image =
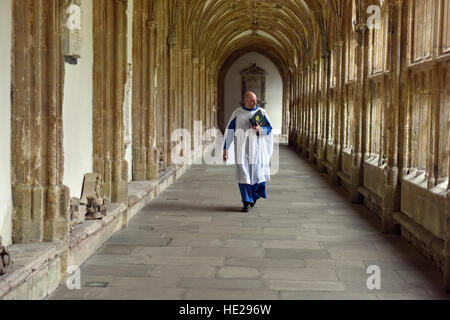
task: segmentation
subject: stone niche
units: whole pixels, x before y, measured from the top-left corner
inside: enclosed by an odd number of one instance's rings
[[[242,85],[242,100],[241,102],[244,106],[245,93],[248,91],[252,91],[257,95],[258,99],[258,106],[265,108],[267,102],[265,101],[266,87],[266,71],[256,66],[254,63],[250,68],[245,69],[241,71]]]

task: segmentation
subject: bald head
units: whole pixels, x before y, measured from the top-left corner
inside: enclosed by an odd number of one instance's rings
[[[245,101],[244,99],[245,105],[246,107],[250,109],[254,109],[256,107],[257,103],[257,97],[255,93],[250,91],[247,91],[245,95]]]

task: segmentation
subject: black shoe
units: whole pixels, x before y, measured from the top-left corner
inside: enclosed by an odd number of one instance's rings
[[[253,208],[256,204],[257,200],[254,200],[254,203],[253,203],[249,205]]]
[[[247,213],[249,212],[248,205],[248,203],[244,203],[244,205],[242,209],[241,210],[242,212]]]

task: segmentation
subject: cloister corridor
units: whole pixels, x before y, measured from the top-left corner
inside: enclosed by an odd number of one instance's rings
[[[286,146],[280,146],[280,170],[268,185],[269,199],[258,203],[247,215],[239,211],[241,205],[232,167],[200,165],[193,166],[177,181],[144,209],[121,231],[104,244],[81,268],[82,290],[68,290],[64,284],[48,299],[178,299],[199,300],[244,299],[249,300],[306,299],[450,299],[442,289],[442,274],[399,236],[383,234],[376,218],[361,205],[351,204],[341,188],[330,185],[325,175],[318,174],[315,168]],[[381,268],[381,290],[367,289],[367,268],[373,264]]]
[[[407,299],[450,299],[450,0],[35,0],[0,0],[0,220],[0,300],[117,299],[197,300]],[[268,200],[258,200],[255,208],[249,208],[258,196],[264,197],[273,140],[280,141],[280,169],[267,184]],[[216,166],[199,160],[216,145]],[[245,163],[240,167],[222,165],[233,153]],[[238,134],[259,132],[249,144]],[[251,153],[258,156],[258,163],[245,164]]]

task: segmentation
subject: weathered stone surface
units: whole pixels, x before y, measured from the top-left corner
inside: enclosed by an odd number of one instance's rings
[[[263,274],[263,279],[278,280],[294,280],[317,281],[338,281],[338,276],[337,278],[336,272],[330,269],[318,269],[296,268],[265,268],[261,270]]]
[[[344,285],[340,282],[326,281],[297,281],[275,280],[268,280],[268,287],[270,290],[283,291],[325,291],[329,292],[340,291],[344,291],[345,289]]]
[[[215,273],[215,268],[209,266],[187,265],[156,265],[152,270],[150,274],[152,277],[163,278],[212,278]]]
[[[233,279],[255,279],[260,278],[261,274],[258,270],[258,269],[253,268],[233,267],[223,267],[218,270],[216,276],[218,278]]]
[[[182,279],[179,284],[179,287],[184,288],[194,288],[217,289],[226,289],[245,290],[249,290],[264,289],[265,285],[264,281],[260,280],[253,280],[241,279],[237,280],[231,279]]]
[[[298,267],[302,268],[306,266],[306,262],[304,260],[288,259],[282,259],[252,258],[229,258],[225,260],[225,265],[231,266],[248,267],[260,268],[269,267]]]
[[[278,293],[274,291],[248,290],[240,290],[218,289],[189,289],[184,299],[191,300],[255,300],[278,300]]]
[[[236,248],[194,248],[190,255],[194,257],[264,257],[264,250],[259,248]]]

